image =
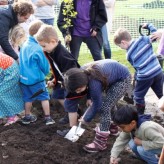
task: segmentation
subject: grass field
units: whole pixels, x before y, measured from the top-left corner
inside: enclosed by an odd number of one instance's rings
[[[121,50],[117,50],[119,51],[113,51],[112,54],[112,59],[116,60],[123,64],[127,66],[131,73],[134,73],[134,69],[132,67],[126,59],[125,51]],[[87,63],[93,61],[91,54],[89,52],[87,53],[83,53],[81,52],[79,56],[79,61],[80,65],[86,64]]]

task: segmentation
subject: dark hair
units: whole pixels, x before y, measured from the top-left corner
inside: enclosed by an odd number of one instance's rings
[[[65,73],[64,80],[64,85],[67,91],[71,92],[75,92],[76,89],[86,85],[88,85],[89,79],[95,79],[101,81],[103,85],[104,89],[106,89],[107,85],[107,78],[104,76],[102,74],[99,70],[98,67],[98,65],[94,64],[89,65],[85,70],[83,70],[79,68],[74,68],[70,69]]]
[[[69,92],[75,92],[76,89],[81,87],[85,85],[88,85],[88,80],[89,82],[87,74],[84,72],[85,71],[79,68],[72,68],[68,70],[64,75],[64,85],[65,89]]]
[[[94,79],[98,80],[102,82],[103,87],[104,91],[107,87],[108,86],[107,77],[106,77],[99,71],[100,69],[98,65],[95,64],[98,62],[96,62],[92,64],[87,67],[85,71],[87,75],[88,75],[93,79]]]
[[[14,12],[17,14],[19,14],[21,16],[26,16],[28,14],[34,14],[34,10],[33,5],[31,2],[23,1],[17,1],[19,2],[15,2],[12,4]]]
[[[125,125],[128,124],[130,124],[134,119],[137,123],[138,119],[138,114],[136,109],[135,106],[129,105],[124,105],[121,107],[114,113],[112,118],[114,123],[118,125],[125,124]]]

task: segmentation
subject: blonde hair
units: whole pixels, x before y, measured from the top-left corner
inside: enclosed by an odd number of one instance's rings
[[[36,21],[32,21],[29,26],[29,34],[32,36],[36,34],[40,28],[44,23],[40,20],[34,20]]]
[[[42,28],[40,28],[35,36],[38,41],[43,41],[48,43],[52,40],[50,39],[56,39],[54,40],[58,41],[58,36],[56,31],[52,25],[47,25],[45,24],[40,27]]]
[[[25,41],[26,39],[26,34],[24,28],[19,25],[15,25],[17,26],[13,26],[15,27],[11,29],[9,33],[9,39],[11,43],[11,44],[13,47],[22,45]]]
[[[120,44],[122,40],[129,41],[133,38],[131,36],[127,29],[123,28],[119,28],[119,30],[118,28],[114,35],[114,43],[116,44]]]

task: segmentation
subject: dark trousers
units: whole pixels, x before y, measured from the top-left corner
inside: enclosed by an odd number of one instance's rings
[[[70,50],[72,54],[75,58],[76,59],[78,60],[79,54],[80,49],[82,42],[86,43],[88,48],[89,48],[90,51],[94,60],[94,61],[99,60],[103,59],[102,58],[101,53],[102,45],[100,45],[100,44],[96,38],[97,37],[86,37],[72,36],[72,39],[70,43]]]
[[[153,88],[152,89],[155,93],[158,98],[161,98],[163,95],[163,72],[161,73],[156,76],[150,79],[146,80],[144,80],[140,81],[136,80],[136,84],[134,90],[134,99],[137,105],[138,104],[145,106],[145,100],[144,98],[149,89],[149,88]]]

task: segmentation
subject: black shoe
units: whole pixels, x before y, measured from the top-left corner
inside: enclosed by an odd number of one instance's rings
[[[78,116],[78,120],[83,114],[82,110],[78,108],[77,112]]]
[[[68,133],[70,129],[67,129],[63,130],[57,130],[57,134],[63,137]]]
[[[55,121],[50,117],[51,118],[46,118],[45,121],[46,125],[51,125],[55,123]]]
[[[143,115],[145,110],[145,106],[137,104],[136,103],[136,107],[137,109],[138,115]]]
[[[132,94],[131,99],[128,95],[127,93],[123,98],[123,100],[127,102],[128,104],[132,104],[133,106],[134,103],[133,96]]]
[[[68,112],[64,117],[59,120],[59,124],[68,124],[69,122]]]
[[[26,116],[20,121],[24,124],[29,124],[34,122],[38,119],[37,118],[35,115],[31,115],[28,117]]]

